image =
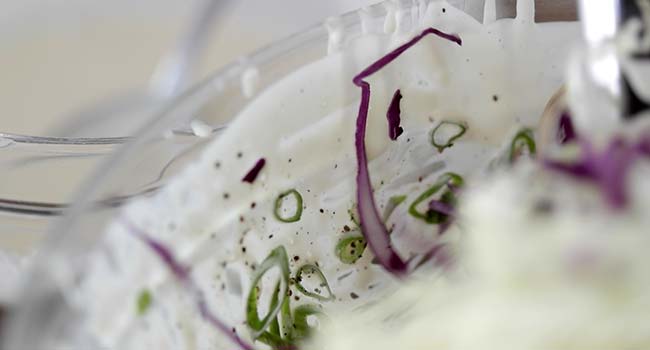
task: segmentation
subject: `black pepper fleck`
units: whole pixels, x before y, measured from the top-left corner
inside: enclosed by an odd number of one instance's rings
[[[492,98],[494,102],[497,102],[499,99],[498,94],[497,96],[496,94],[492,96]]]
[[[445,13],[446,13],[446,8],[442,8],[442,12]]]
[[[256,207],[256,202],[252,202],[250,206],[252,210],[253,209]]]
[[[244,254],[246,251],[246,247],[242,247],[241,249]]]
[[[322,209],[319,209],[320,213],[324,213],[324,209],[320,208]]]
[[[298,261],[300,259],[299,256],[298,257],[297,255],[293,257],[294,262],[295,261]]]
[[[224,199],[229,199],[230,196],[229,193],[224,193],[223,196]]]
[[[237,158],[242,158],[243,154],[242,152],[238,152],[237,154]]]
[[[221,163],[218,161],[216,161],[215,164],[215,168],[218,169],[221,167]]]
[[[349,232],[351,230],[349,226],[347,225],[346,224],[343,228],[343,229],[345,232]]]

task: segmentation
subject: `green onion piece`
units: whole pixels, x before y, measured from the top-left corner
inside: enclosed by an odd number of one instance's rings
[[[290,340],[293,339],[293,334],[292,336],[293,328],[293,319],[291,314],[290,305],[290,301],[291,299],[287,297],[283,303],[281,308],[280,315],[282,319],[282,334],[281,332],[282,337]]]
[[[311,327],[309,326],[307,318],[312,315],[320,316],[324,316],[324,315],[320,308],[314,305],[301,305],[294,310],[294,339],[303,339],[309,336],[311,332]]]
[[[294,189],[291,189],[287,191],[282,193],[278,197],[275,202],[274,213],[275,218],[281,222],[290,223],[299,221],[301,217],[303,209],[303,201],[302,197],[298,191]],[[281,211],[283,206],[283,202],[286,197],[291,195],[294,198],[296,207],[295,213],[288,217],[282,215]]]
[[[400,195],[398,196],[394,196],[389,199],[388,202],[385,207],[383,217],[385,223],[395,209],[396,208],[407,199],[407,195]]]
[[[142,315],[148,310],[151,305],[152,301],[152,296],[149,290],[147,289],[143,289],[139,294],[137,300],[136,307],[137,313],[138,315]]]
[[[449,172],[440,176],[434,185],[421,194],[409,207],[409,214],[430,224],[439,224],[443,222],[447,219],[447,216],[441,213],[428,209],[423,213],[418,211],[417,206],[441,190],[447,188],[440,197],[440,200],[445,203],[450,205],[455,206],[456,202],[456,197],[454,193],[450,188],[451,187],[460,188],[463,184],[463,180],[461,176],[454,173]]]
[[[257,340],[268,345],[272,348],[284,348],[291,349],[294,337],[293,332],[293,320],[290,309],[290,298],[288,297],[284,299],[280,312],[269,327],[269,331],[263,333],[255,340]],[[275,290],[279,292],[279,283]]]
[[[510,163],[514,163],[521,155],[526,154],[534,155],[536,152],[536,144],[534,140],[534,135],[531,129],[526,128],[521,130],[516,134],[511,143],[510,149],[509,158]]]
[[[350,237],[344,238],[338,242],[335,248],[335,253],[342,263],[347,264],[353,264],[361,258],[364,252],[367,245],[365,238],[362,236],[352,236]]]
[[[278,317],[274,318],[269,326],[269,330],[268,332],[275,336],[280,337],[280,327],[279,322]],[[279,295],[281,288],[281,284],[279,280],[276,285],[274,293],[271,300],[271,305],[275,305],[279,303]]]
[[[307,296],[317,299],[321,301],[329,301],[334,300],[335,297],[331,290],[329,285],[324,275],[318,266],[311,264],[305,264],[299,268],[296,274],[295,278],[296,284],[296,288],[302,293]],[[317,278],[318,282],[317,288],[315,287],[313,292],[309,290],[303,285],[304,279],[303,274],[313,274]],[[322,289],[327,290],[327,295],[324,295],[321,293]]]
[[[458,139],[464,135],[467,130],[466,126],[462,124],[453,122],[443,121],[434,128],[431,133],[431,142],[433,146],[437,149],[439,153],[442,153],[444,149],[452,147],[454,142]]]
[[[261,334],[255,339],[258,341],[268,345],[269,346],[274,349],[282,348],[291,344],[286,341],[282,339],[278,336],[269,332],[265,332]]]
[[[287,254],[285,248],[281,246],[274,249],[258,268],[257,273],[252,282],[248,296],[246,313],[247,317],[247,323],[253,332],[253,338],[257,339],[272,322],[278,314],[286,298],[288,298],[287,294],[289,286],[289,270]],[[272,297],[271,303],[268,314],[262,319],[259,318],[258,311],[259,287],[258,285],[262,277],[270,270],[277,266],[280,270],[281,278],[278,283],[283,285],[284,288],[274,290],[274,294],[275,298]]]

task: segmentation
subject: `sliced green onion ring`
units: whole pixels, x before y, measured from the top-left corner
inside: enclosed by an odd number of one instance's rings
[[[294,311],[294,339],[303,339],[309,336],[311,332],[311,327],[309,326],[307,318],[312,315],[321,317],[325,315],[318,306],[306,304],[297,307]]]
[[[322,272],[319,267],[313,264],[306,264],[301,266],[296,273],[295,279],[296,283],[296,288],[302,293],[307,296],[317,299],[321,301],[329,301],[334,300],[335,296],[332,292],[327,280]],[[303,284],[303,274],[308,273],[313,273],[319,282],[317,288],[324,288],[327,292],[326,296],[316,291],[313,292],[308,290]]]
[[[272,323],[280,311],[285,299],[288,298],[287,294],[289,286],[289,270],[287,253],[284,247],[280,246],[273,250],[258,268],[257,273],[252,282],[247,301],[246,313],[248,326],[253,330],[253,338],[258,339]],[[280,268],[281,278],[274,292],[268,314],[260,319],[258,313],[258,306],[259,290],[258,285],[263,276],[274,267]],[[283,285],[283,288],[278,288],[279,285]]]
[[[535,155],[536,151],[536,144],[534,139],[534,135],[532,129],[526,128],[519,131],[514,137],[512,141],[510,146],[509,159],[510,163],[514,163],[519,157],[527,151],[529,155]]]
[[[453,122],[443,121],[432,130],[431,135],[431,142],[433,146],[437,149],[439,153],[442,153],[444,149],[452,147],[455,141],[464,135],[467,130],[466,126],[462,124]]]
[[[447,186],[447,188],[440,197],[440,200],[445,203],[455,206],[456,202],[456,197],[453,191],[448,187],[453,187],[457,188],[462,187],[464,181],[461,176],[455,173],[449,172],[440,176],[434,184],[434,185],[422,193],[409,207],[409,214],[430,224],[439,224],[443,222],[447,219],[447,216],[441,213],[432,210],[428,210],[423,213],[417,210],[417,206]]]
[[[353,264],[361,258],[364,252],[367,245],[365,238],[361,235],[356,235],[341,239],[337,244],[335,248],[335,253],[342,263],[347,264]]]
[[[298,191],[294,189],[289,190],[284,192],[279,195],[275,202],[274,211],[274,215],[276,219],[282,222],[289,223],[296,222],[300,220],[302,214],[303,208],[303,199],[301,195]],[[288,196],[293,196],[295,201],[296,209],[295,213],[288,217],[283,216],[281,212],[284,198]]]

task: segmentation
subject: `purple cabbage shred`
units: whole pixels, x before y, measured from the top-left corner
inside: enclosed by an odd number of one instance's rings
[[[174,255],[169,247],[152,237],[147,233],[141,230],[127,220],[123,220],[124,225],[127,227],[128,231],[150,248],[154,254],[158,256],[163,263],[182,284],[194,294],[197,307],[202,318],[213,326],[234,343],[238,345],[241,350],[254,350],[253,346],[245,342],[222,321],[212,313],[208,306],[203,292],[191,277],[190,269],[182,264]]]
[[[265,158],[260,158],[256,163],[248,172],[242,179],[242,182],[247,182],[252,184],[256,179],[259,174],[265,165],[266,161]]]
[[[403,96],[398,88],[395,92],[392,99],[387,111],[388,131],[390,140],[395,140],[403,133],[403,129],[400,125],[401,120],[401,116],[400,103]]]
[[[599,187],[611,208],[617,210],[624,209],[628,202],[628,195],[626,187],[627,176],[633,165],[640,157],[650,157],[650,134],[636,143],[630,143],[621,138],[614,138],[603,151],[598,151],[586,140],[579,139],[582,152],[578,160],[571,163],[545,159],[544,164],[547,168],[564,173],[575,178],[592,182]]]
[[[557,134],[557,138],[560,144],[565,144],[573,141],[577,138],[573,123],[570,116],[567,112],[563,112],[559,119]]]
[[[429,209],[445,215],[447,218],[443,222],[439,224],[439,235],[444,234],[451,225],[453,221],[455,213],[455,208],[448,204],[438,200],[431,200],[429,203]],[[456,186],[449,186],[450,188]]]
[[[450,205],[441,201],[437,200],[431,200],[429,203],[429,209],[436,211],[447,216],[453,216],[454,214],[454,208]]]
[[[373,194],[369,173],[365,142],[366,125],[368,117],[371,89],[370,84],[364,80],[393,61],[427,35],[432,34],[460,45],[462,44],[461,39],[454,35],[445,33],[433,28],[428,28],[409,41],[393,50],[373,63],[353,78],[353,83],[361,89],[361,100],[356,124],[355,143],[358,170],[356,178],[357,188],[357,202],[361,229],[370,248],[373,252],[378,262],[389,272],[397,276],[402,276],[406,273],[408,268],[406,263],[392,248],[388,231],[385,226],[377,209]]]

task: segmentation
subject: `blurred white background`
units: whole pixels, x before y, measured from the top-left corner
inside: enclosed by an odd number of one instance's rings
[[[192,11],[199,2],[192,0],[0,0],[0,132],[39,135],[46,135],[67,116],[106,97],[133,88],[145,88],[160,57],[170,49],[187,26]],[[322,19],[377,2],[378,0],[226,0],[225,16],[218,18],[205,58],[197,68],[200,77],[237,57],[318,22]]]

